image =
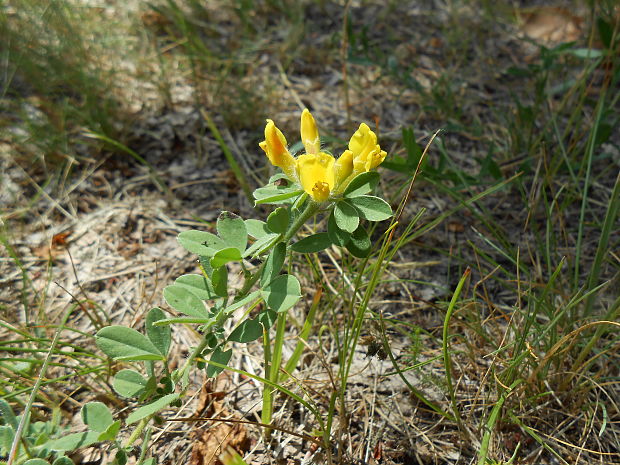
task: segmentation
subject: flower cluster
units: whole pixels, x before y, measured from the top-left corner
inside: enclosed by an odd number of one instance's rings
[[[280,167],[287,176],[295,182],[299,183],[306,193],[316,202],[325,202],[332,196],[342,193],[350,181],[358,174],[372,170],[382,163],[386,156],[377,143],[377,135],[363,122],[350,139],[347,149],[337,160],[331,155],[321,151],[320,136],[314,118],[308,110],[304,109],[301,116],[301,138],[306,152],[296,158],[292,156],[287,147],[287,141],[281,131],[277,128],[272,120],[268,120],[265,129],[265,140],[259,144],[273,165]]]

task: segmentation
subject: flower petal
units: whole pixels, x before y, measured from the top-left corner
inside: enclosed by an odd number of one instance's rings
[[[286,147],[287,143],[286,139],[280,130],[277,128],[272,120],[268,119],[265,129],[265,141],[261,142],[259,145],[264,151],[272,164],[281,168],[287,176],[294,179],[295,174],[296,162],[294,158],[290,153]]]
[[[349,148],[355,157],[362,157],[365,159],[370,151],[374,150],[377,145],[377,136],[365,123],[361,123],[359,128],[352,136],[349,143]]]
[[[335,183],[335,175],[334,171],[335,159],[330,155],[320,152],[317,154],[305,154],[298,157],[297,162],[297,166],[298,176],[302,187],[315,201],[320,202],[325,201],[334,187]]]
[[[334,165],[335,181],[335,186],[336,188],[352,173],[354,165],[353,162],[353,154],[350,150],[346,150],[337,160]]]
[[[307,154],[317,154],[320,150],[320,139],[318,129],[315,121],[308,109],[304,109],[301,116],[301,138]]]

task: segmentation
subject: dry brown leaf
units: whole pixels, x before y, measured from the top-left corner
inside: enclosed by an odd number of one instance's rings
[[[583,19],[573,14],[565,8],[549,6],[532,9],[534,8],[519,11],[519,15],[522,20],[521,31],[531,39],[548,44],[556,44],[574,41],[580,38]]]
[[[222,465],[219,456],[231,448],[241,454],[249,449],[250,441],[245,425],[233,421],[240,420],[239,416],[233,414],[225,408],[221,400],[225,393],[233,389],[229,375],[223,372],[215,381],[210,381],[203,386],[200,394],[196,411],[196,416],[230,419],[230,422],[225,421],[209,422],[205,428],[195,431],[195,437],[190,458],[189,465]]]

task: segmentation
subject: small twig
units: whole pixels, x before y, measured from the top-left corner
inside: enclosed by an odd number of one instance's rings
[[[189,417],[166,420],[175,422],[188,421],[207,421],[231,423],[252,425],[268,429],[276,430],[282,432],[307,440],[319,446],[323,446],[323,442],[315,437],[308,435],[295,432],[289,429],[272,424],[268,424],[246,420],[241,420],[221,418],[211,417]]]

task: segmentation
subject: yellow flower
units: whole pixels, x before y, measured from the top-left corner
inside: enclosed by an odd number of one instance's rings
[[[314,118],[308,110],[304,109],[301,116],[301,138],[306,152],[296,159],[292,156],[286,147],[287,142],[284,136],[271,120],[267,120],[265,131],[265,141],[261,142],[260,146],[266,153],[272,164],[281,168],[288,177],[299,182],[306,193],[316,202],[323,202],[328,200],[330,195],[342,193],[351,180],[358,174],[375,168],[386,158],[386,152],[381,150],[375,134],[366,124],[362,123],[349,142],[349,148],[336,160],[333,156],[320,151],[320,137]]]
[[[272,164],[281,168],[287,176],[294,179],[296,171],[296,159],[291,155],[286,146],[287,142],[281,131],[277,128],[272,120],[268,119],[265,129],[265,141],[261,142],[259,145],[264,151]]]
[[[350,139],[349,145],[349,149],[352,153],[353,157],[354,172],[357,174],[368,171],[375,168],[384,161],[387,153],[381,149],[377,142],[377,135],[363,122],[359,128]]]
[[[309,194],[314,201],[319,202],[323,202],[327,200],[331,192],[335,186],[335,170],[334,172],[335,159],[330,155],[321,152],[317,154],[304,154],[298,157],[297,164],[299,178],[301,185],[305,192]]]

